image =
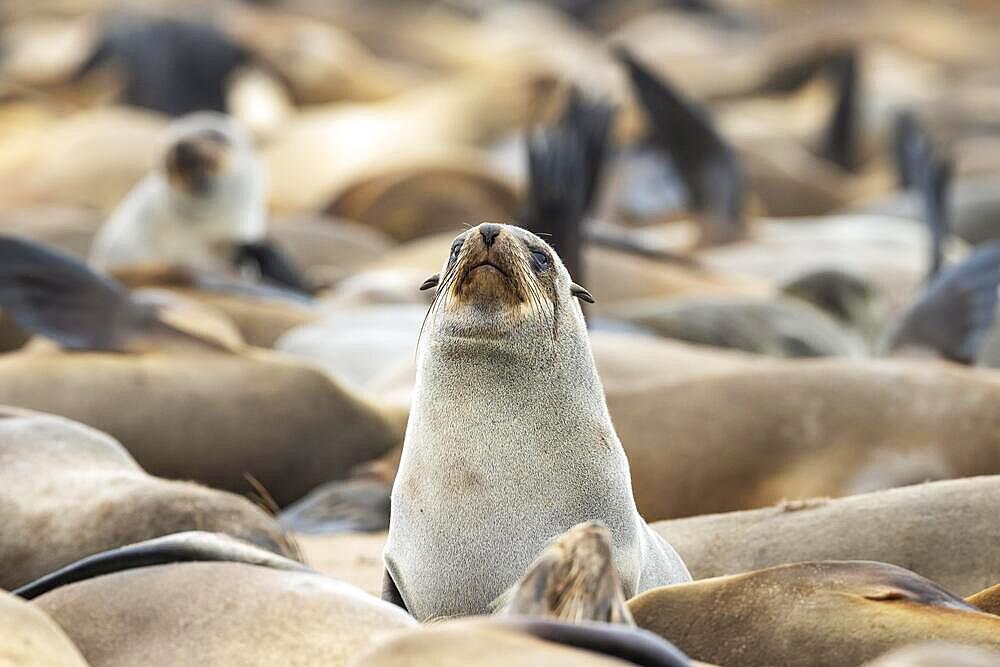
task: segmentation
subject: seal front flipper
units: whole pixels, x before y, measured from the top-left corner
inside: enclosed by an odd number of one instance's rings
[[[527,137],[529,187],[520,216],[520,224],[538,235],[546,236],[550,245],[557,250],[570,275],[581,281],[584,273],[582,253],[585,215],[597,199],[608,146],[608,140],[615,109],[605,102],[587,99],[573,87],[562,118],[557,124],[537,130]]]
[[[152,316],[149,308],[133,300],[125,288],[115,280],[94,271],[79,259],[29,240],[0,234],[0,306],[23,330],[52,339],[66,349],[117,350],[122,348],[126,332],[132,325]]]
[[[691,210],[699,215],[702,236],[699,242],[702,246],[727,243],[743,238],[747,232],[744,216],[744,178],[738,155],[716,129],[706,109],[685,98],[662,78],[655,75],[622,46],[614,52],[625,66],[639,102],[646,114],[650,128],[650,139],[653,146],[669,156],[688,192]]]
[[[310,295],[315,291],[308,283],[307,279],[289,255],[270,240],[265,239],[260,241],[239,243],[234,252],[233,265],[240,270],[249,270],[256,274],[263,282]]]
[[[209,310],[164,293],[150,292],[134,295],[115,278],[99,273],[77,258],[29,240],[0,234],[0,307],[26,332],[48,338],[67,350],[117,352],[136,352],[172,345],[234,351],[242,347],[242,341],[230,323]]]

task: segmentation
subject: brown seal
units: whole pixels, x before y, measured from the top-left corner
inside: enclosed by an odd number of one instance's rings
[[[995,583],[1000,566],[1000,554],[981,546],[1000,539],[1000,527],[994,519],[995,509],[1000,501],[1000,475],[941,481],[840,498],[784,502],[768,508],[657,522],[653,527],[675,545],[696,578],[717,577],[789,563],[812,560],[863,559],[896,564],[912,570],[961,595],[970,595]],[[742,548],[748,542],[758,546],[753,549]]]
[[[1000,618],[981,612],[927,579],[896,566],[866,561],[827,561],[802,563],[654,589],[629,600],[629,607],[638,625],[668,639],[694,658],[724,665],[816,665],[817,656],[833,667],[858,665],[888,651],[918,641],[934,639],[978,646],[995,650],[1000,649]]]
[[[125,569],[63,585],[37,598],[34,602],[60,625],[90,662],[96,665],[120,666],[141,664],[153,667],[201,663],[246,665],[250,667],[290,663],[313,667],[343,663],[388,632],[417,625],[404,612],[375,598],[354,587],[316,573],[276,562],[262,553],[255,556],[244,547],[230,559],[224,551],[233,550],[223,541],[217,549],[220,558],[234,562],[179,562],[142,567],[142,563],[129,564],[127,552],[115,557]],[[173,550],[176,540],[167,539],[151,546],[136,545],[146,562],[162,562],[162,552]],[[200,560],[213,557],[207,552]]]
[[[303,362],[243,345],[224,321],[173,297],[129,292],[120,283],[96,273],[75,259],[23,240],[0,236],[0,283],[12,289],[0,291],[0,305],[21,323],[76,353],[53,351],[5,355],[0,361],[0,402],[67,416],[111,434],[125,445],[141,465],[152,474],[200,481],[219,488],[247,491],[246,473],[257,479],[279,504],[289,504],[324,482],[343,476],[351,467],[379,456],[401,440],[402,416],[396,411],[352,392],[318,368]],[[38,290],[52,298],[29,299]]]

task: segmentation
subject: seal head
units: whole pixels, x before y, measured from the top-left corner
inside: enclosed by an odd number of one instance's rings
[[[532,233],[518,227],[489,223],[484,223],[456,237],[441,273],[429,278],[421,288],[438,287],[438,293],[428,314],[428,319],[433,319],[439,336],[492,341],[514,337],[524,338],[540,334],[553,338],[558,334],[560,294],[568,294],[593,303],[594,299],[587,290],[572,282],[553,249]]]

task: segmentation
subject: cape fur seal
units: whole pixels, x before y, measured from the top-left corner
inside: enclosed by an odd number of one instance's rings
[[[404,417],[397,410],[354,394],[320,369],[288,357],[244,346],[222,323],[178,299],[152,299],[150,293],[129,293],[120,283],[99,274],[76,259],[23,240],[0,236],[0,305],[22,326],[78,353],[69,354],[59,350],[29,351],[0,357],[0,402],[69,417],[113,435],[151,474],[197,481],[234,491],[247,491],[246,472],[256,477],[280,506],[294,501],[322,483],[342,476],[353,466],[377,457],[401,441]]]
[[[184,117],[171,124],[160,166],[139,183],[122,202],[96,237],[90,256],[91,263],[102,268],[159,262],[211,271],[228,270],[228,261],[219,254],[233,243],[260,241],[266,231],[264,174],[254,152],[252,141],[231,119],[221,114],[202,112]]]
[[[741,573],[787,563],[811,560],[863,559],[897,564],[928,578],[961,595],[970,595],[995,583],[1000,569],[1000,553],[983,546],[1000,540],[1000,527],[995,520],[995,510],[1000,500],[1000,475],[940,481],[842,498],[784,502],[775,507],[658,522],[652,527],[673,545],[690,566],[693,577],[702,578]],[[747,543],[757,545],[755,549],[740,548]]]
[[[997,418],[991,406],[1000,398],[1000,384],[983,372],[932,362],[818,360],[772,361],[722,372],[626,388],[608,394],[608,404],[633,469],[635,494],[642,514],[651,520],[768,506],[785,499],[845,496],[921,482],[1000,473]],[[720,396],[725,396],[725,410],[720,410]]]
[[[606,527],[597,522],[587,522],[575,526],[555,539],[542,551],[517,583],[504,597],[506,601],[500,616],[452,621],[415,631],[408,631],[384,641],[356,661],[357,665],[547,664],[569,664],[602,665],[616,659],[647,666],[678,667],[691,664],[686,657],[672,645],[650,633],[636,628],[627,607],[620,580],[613,560],[611,536]]]
[[[106,554],[103,573],[95,570],[88,579],[76,580],[67,572],[64,584],[35,599],[35,604],[57,622],[92,664],[108,667],[210,664],[256,666],[291,664],[314,667],[343,665],[384,633],[417,625],[402,611],[354,587],[303,568],[297,564],[231,540],[200,534],[173,536]]]
[[[1000,649],[1000,618],[981,612],[934,583],[900,567],[868,561],[828,561],[791,564],[758,571],[654,589],[628,601],[637,625],[670,640],[693,658],[723,665],[768,665],[853,667],[895,648],[930,639],[973,645],[994,650]]]
[[[3,629],[0,639],[0,663],[6,667],[88,667],[78,650],[55,622],[35,606],[26,602],[11,594],[0,591],[0,625]]]
[[[556,253],[542,240],[521,228],[485,223],[458,236],[440,274],[429,279],[423,287],[439,286],[418,347],[417,381],[399,471],[393,487],[389,535],[384,557],[387,571],[383,597],[404,606],[419,619],[485,613],[496,598],[516,580],[549,539],[583,520],[602,520],[613,534],[615,559],[627,596],[656,586],[690,579],[686,568],[673,549],[649,529],[635,507],[627,460],[610,419],[577,298],[594,301],[589,292],[572,282]]]
[[[85,556],[160,535],[194,529],[218,531],[295,558],[297,553],[274,520],[245,498],[185,482],[163,480],[146,474],[120,444],[104,434],[61,417],[0,408],[0,587],[13,588]]]

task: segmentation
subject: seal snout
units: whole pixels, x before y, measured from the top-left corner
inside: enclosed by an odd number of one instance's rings
[[[503,229],[498,224],[484,223],[479,226],[479,231],[486,248],[491,248]]]

